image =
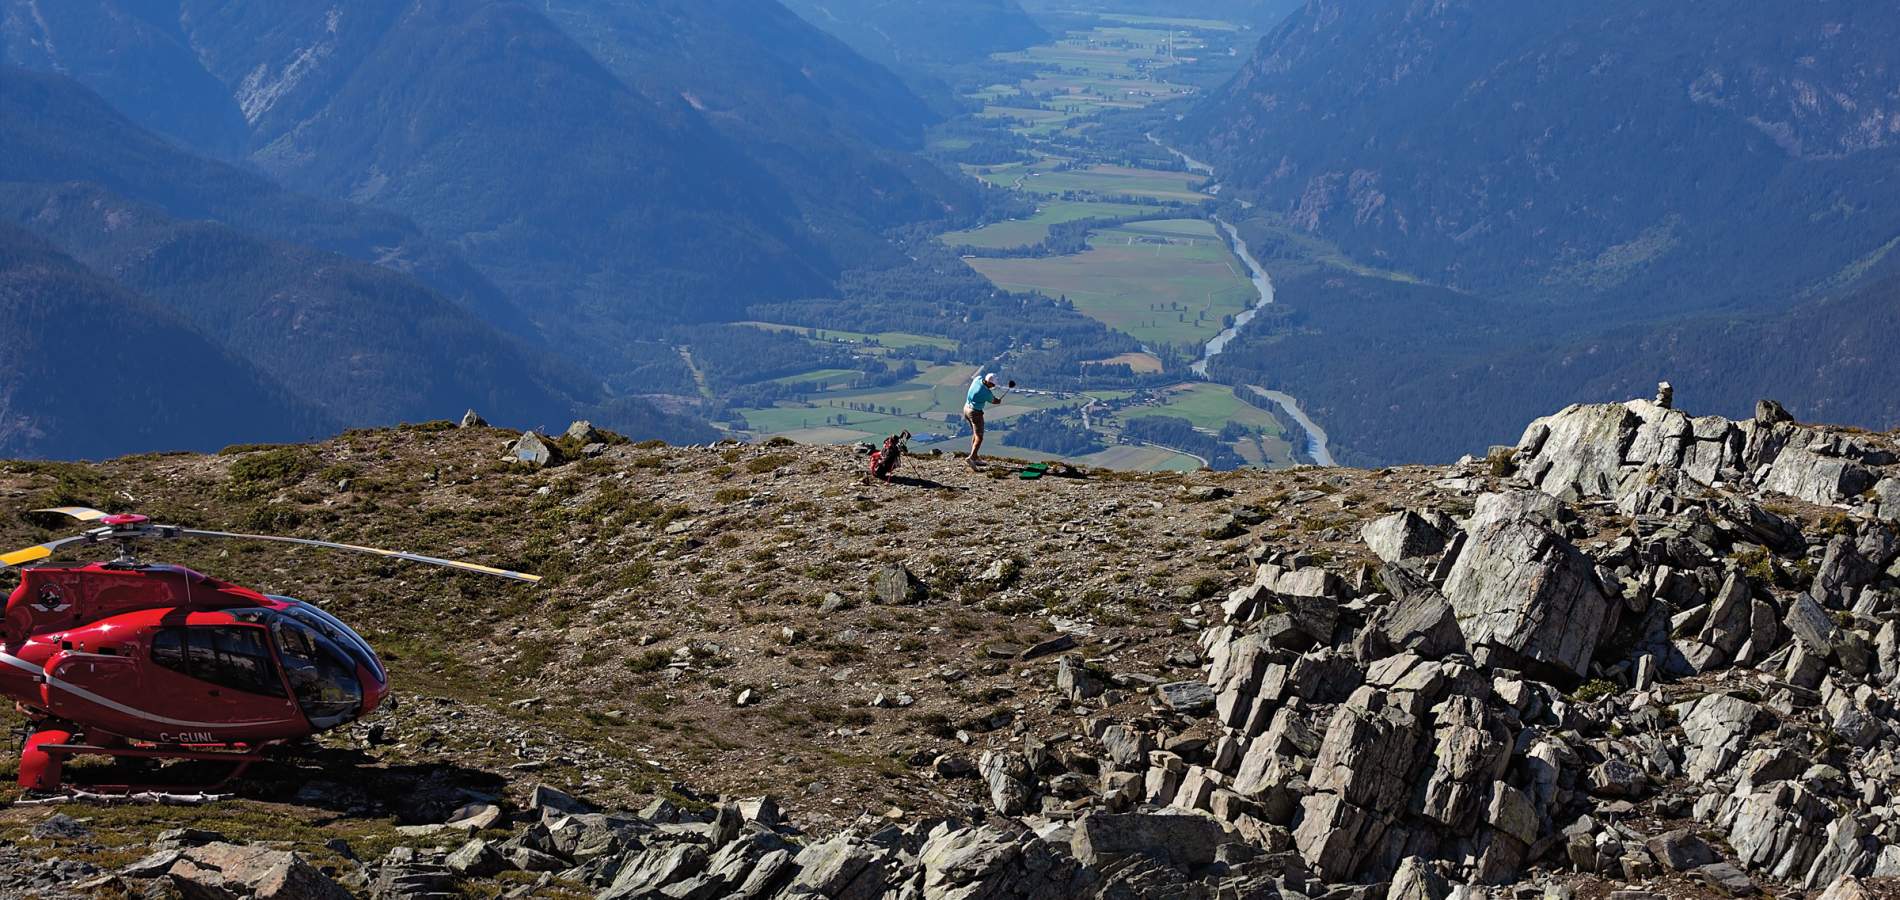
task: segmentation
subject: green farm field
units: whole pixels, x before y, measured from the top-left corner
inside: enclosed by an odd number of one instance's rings
[[[883,347],[894,348],[925,346],[948,350],[955,350],[958,342],[947,338],[901,332],[866,333],[827,329],[819,329],[768,322],[748,321],[733,324],[773,331],[792,332],[811,336],[820,341],[866,345],[870,340]],[[793,376],[790,380],[800,380],[805,376]]]
[[[1161,405],[1124,412],[1124,419],[1163,415],[1186,419],[1198,428],[1216,432],[1230,421],[1237,421],[1250,426],[1266,429],[1269,434],[1281,435],[1283,429],[1272,415],[1233,396],[1232,389],[1222,384],[1193,383],[1170,389]]]
[[[1243,268],[1208,223],[1200,220],[1165,220],[1140,223],[1094,234],[1088,251],[1074,255],[1036,259],[970,259],[969,264],[1001,287],[1016,291],[1038,290],[1050,296],[1067,296],[1081,312],[1148,344],[1186,344],[1203,342],[1221,330],[1224,316],[1241,312],[1259,299]]]
[[[1073,192],[1085,192],[1107,197],[1133,196],[1168,201],[1195,203],[1212,198],[1194,188],[1206,177],[1195,173],[1099,165],[1067,171],[1032,171],[1021,182],[1019,190],[1034,194],[1057,195]]]

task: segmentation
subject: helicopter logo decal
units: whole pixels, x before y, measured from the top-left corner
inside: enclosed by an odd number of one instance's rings
[[[55,585],[48,584],[42,587],[33,605],[37,609],[43,612],[50,613],[60,612],[70,608],[71,604],[66,602],[60,589]]]

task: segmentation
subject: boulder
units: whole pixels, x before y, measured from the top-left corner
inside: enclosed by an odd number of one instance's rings
[[[1851,875],[1842,875],[1829,884],[1826,889],[1819,894],[1816,900],[1876,900],[1874,896],[1859,879]]]
[[[183,850],[164,873],[186,896],[234,896],[266,900],[348,900],[350,893],[320,872],[299,854],[289,851],[219,842]]]
[[[1445,900],[1451,894],[1451,887],[1447,879],[1422,857],[1412,856],[1402,860],[1392,878],[1385,896],[1387,900]]]
[[[909,605],[923,602],[928,596],[928,587],[906,568],[900,565],[890,565],[881,569],[874,575],[872,585],[875,596],[883,603],[889,605]]]
[[[1483,796],[1492,784],[1502,778],[1510,761],[1512,742],[1510,732],[1490,714],[1483,703],[1474,698],[1460,695],[1448,698],[1436,709],[1435,744],[1433,752],[1434,768],[1427,777],[1419,811],[1425,816],[1461,834],[1470,834],[1483,807]]]
[[[1831,505],[1859,495],[1874,486],[1874,475],[1865,468],[1846,459],[1821,455],[1803,447],[1791,446],[1780,452],[1760,482],[1760,488],[1816,504]]]
[[[1648,839],[1644,845],[1659,864],[1672,871],[1689,871],[1719,861],[1720,857],[1713,847],[1696,834],[1692,828],[1678,828]]]
[[[1071,702],[1081,702],[1101,695],[1106,689],[1106,684],[1089,667],[1084,659],[1078,654],[1066,654],[1060,658],[1056,678],[1057,690]]]
[[[1691,780],[1704,781],[1729,772],[1740,760],[1748,738],[1770,716],[1760,706],[1738,697],[1717,693],[1675,706],[1689,747],[1686,771]]]
[[[1235,839],[1223,822],[1201,812],[1171,809],[1148,814],[1092,814],[1077,821],[1071,841],[1071,853],[1081,865],[1095,867],[1134,855],[1144,856],[1178,868],[1189,869],[1214,863],[1218,847]]]
[[[515,462],[537,468],[542,468],[559,464],[563,459],[560,449],[534,432],[530,431],[522,434],[508,449],[508,455]]]
[[[1640,420],[1627,408],[1618,404],[1579,404],[1532,423],[1518,444],[1519,472],[1541,490],[1554,496],[1613,496],[1623,481],[1624,453],[1635,437]]]
[[[1033,794],[1033,771],[1022,754],[1004,751],[986,751],[979,760],[978,769],[989,788],[992,806],[1004,816],[1018,816],[1028,811]]]
[[[1875,503],[1874,513],[1879,518],[1894,522],[1900,522],[1900,477],[1889,477],[1882,480],[1872,491],[1872,498]]]
[[[625,856],[611,885],[598,895],[599,900],[643,900],[668,886],[687,880],[706,868],[709,855],[700,846],[690,843],[658,844]]]
[[[923,897],[929,900],[978,900],[982,898],[1064,896],[1077,868],[1072,861],[1061,860],[1050,845],[1026,829],[1011,829],[996,825],[955,829],[942,827],[933,832],[917,854],[923,873]]]
[[[571,441],[582,445],[600,443],[605,443],[606,435],[597,429],[589,420],[577,420],[572,422],[565,432],[564,437]]]
[[[1369,522],[1361,531],[1361,538],[1377,557],[1388,563],[1393,563],[1433,556],[1443,551],[1446,544],[1446,536],[1429,522],[1414,512],[1406,510]]]
[[[788,888],[788,893],[794,896],[807,895],[843,900],[867,900],[882,896],[886,889],[887,857],[876,847],[847,834],[841,834],[826,841],[809,845],[799,852],[795,860],[799,869]]]
[[[510,864],[491,842],[472,838],[445,859],[445,866],[456,874],[465,877],[483,878],[490,877],[510,868]]]
[[[1391,820],[1405,810],[1411,793],[1410,776],[1422,760],[1419,721],[1391,700],[1388,691],[1369,685],[1360,688],[1335,711],[1312,767],[1310,784],[1315,793],[1303,800],[1304,815],[1293,837],[1302,857],[1314,871],[1332,882],[1354,878],[1376,850]]]
[[[1542,525],[1525,519],[1493,521],[1472,534],[1444,585],[1444,594],[1451,604],[1463,635],[1481,659],[1509,666],[1542,668],[1570,681],[1585,676],[1600,637],[1613,628],[1620,604],[1609,599],[1598,584],[1594,564],[1571,544]]]
[[[487,427],[488,424],[484,418],[477,413],[475,409],[469,407],[459,421],[458,428],[476,428]]]
[[[1183,681],[1164,684],[1157,687],[1157,698],[1160,704],[1176,712],[1191,713],[1205,712],[1213,707],[1216,699],[1213,689],[1204,681]]]
[[[1400,652],[1412,652],[1429,659],[1441,659],[1447,656],[1467,652],[1465,637],[1451,603],[1431,584],[1418,576],[1397,566],[1388,565],[1380,569],[1380,581],[1396,596],[1394,601],[1377,609],[1369,618],[1361,640],[1370,660]]]

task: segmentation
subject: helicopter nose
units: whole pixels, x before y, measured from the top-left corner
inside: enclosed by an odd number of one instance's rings
[[[358,667],[358,676],[362,691],[363,700],[358,717],[365,717],[377,710],[389,694],[389,687],[385,677],[379,677],[379,672],[386,674],[387,670],[378,658],[375,669]]]

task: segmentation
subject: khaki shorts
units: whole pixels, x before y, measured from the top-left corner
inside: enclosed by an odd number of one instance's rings
[[[984,414],[982,411],[966,405],[964,409],[964,417],[971,425],[975,435],[980,436],[984,434]]]

